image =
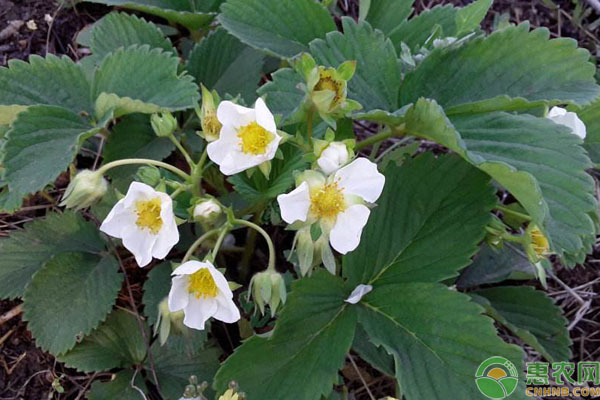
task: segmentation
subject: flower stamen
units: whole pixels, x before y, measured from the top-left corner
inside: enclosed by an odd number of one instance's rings
[[[334,92],[335,96],[331,104],[331,109],[335,108],[339,104],[342,99],[344,95],[343,81],[337,79],[334,75],[335,70],[331,69],[320,68],[319,75],[320,76],[319,80],[315,86],[314,91],[328,90]]]
[[[137,201],[135,205],[137,217],[136,225],[142,229],[148,229],[153,234],[158,234],[163,224],[161,216],[161,201],[159,197],[158,197],[145,201]]]
[[[218,293],[218,289],[213,277],[208,268],[203,268],[190,275],[190,281],[188,289],[189,292],[194,294],[196,298],[212,298],[216,297]]]
[[[243,153],[248,154],[257,155],[266,153],[268,144],[273,140],[273,134],[269,132],[255,121],[238,129],[238,137],[241,139],[240,144]]]
[[[311,194],[311,210],[316,216],[326,218],[333,218],[346,209],[346,205],[343,194],[341,189],[338,188],[337,182],[327,184],[322,187]]]

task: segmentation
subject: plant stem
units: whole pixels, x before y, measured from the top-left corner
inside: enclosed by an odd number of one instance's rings
[[[509,208],[499,205],[495,207],[494,208],[504,213],[513,215],[523,219],[527,221],[531,221],[532,219],[530,216],[516,211],[512,210]]]
[[[169,139],[173,142],[176,147],[184,157],[186,161],[192,170],[193,169],[195,164],[193,160],[189,154],[177,138],[176,138],[173,134],[169,135]]]
[[[197,239],[188,250],[184,256],[183,260],[182,258],[182,263],[184,263],[189,260],[198,247],[208,238],[219,232],[222,228],[215,228],[217,229],[213,229],[206,232]]]
[[[522,243],[523,245],[525,238],[525,236],[519,235],[512,235],[506,232],[500,231],[495,229],[488,226],[487,225],[486,230],[486,231],[491,234],[500,236],[503,240],[514,242]]]
[[[212,251],[211,256],[213,261],[215,260],[219,250],[225,237],[229,232],[230,228],[230,224],[225,224],[221,229],[220,235],[219,236]]]
[[[191,182],[192,180],[192,191],[195,196],[201,196],[201,184],[203,172],[204,165],[207,159],[207,148],[205,147],[200,159],[196,165],[192,169]]]
[[[176,174],[186,180],[190,179],[190,175],[176,167],[166,163],[160,161],[147,159],[137,158],[132,158],[130,159],[126,159],[118,160],[111,162],[107,163],[97,170],[98,173],[105,174],[109,169],[120,166],[136,164],[143,164],[152,165],[166,169]]]
[[[404,129],[404,124],[396,127],[389,127],[376,134],[365,139],[357,143],[355,149],[360,150],[381,141],[386,140],[392,137],[396,137],[401,136],[405,134]]]
[[[258,232],[263,236],[267,243],[269,251],[269,258],[267,270],[275,271],[275,248],[273,242],[268,234],[263,228],[256,224],[252,222],[246,220],[240,219],[236,219],[232,222],[235,224],[242,225],[253,229]]]
[[[313,124],[313,116],[315,111],[315,107],[313,104],[310,109],[308,113],[307,120],[307,134],[308,142],[312,149]]]

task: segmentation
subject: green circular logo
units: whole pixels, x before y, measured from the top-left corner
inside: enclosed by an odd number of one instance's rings
[[[475,377],[476,384],[480,392],[487,397],[491,399],[504,399],[511,395],[516,389],[518,382],[518,375],[517,370],[514,364],[506,358],[498,356],[494,356],[489,358],[480,364],[476,372]]]

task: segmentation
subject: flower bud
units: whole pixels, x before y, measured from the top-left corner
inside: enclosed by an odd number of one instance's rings
[[[254,301],[259,308],[262,314],[264,314],[265,305],[270,305],[271,315],[273,317],[280,303],[285,303],[287,295],[285,282],[281,274],[275,271],[266,270],[255,275],[252,279],[250,285],[250,290]]]
[[[571,129],[572,133],[581,138],[581,139],[585,139],[586,135],[586,127],[582,120],[578,116],[575,112],[569,112],[565,109],[560,107],[553,107],[548,114],[547,117],[557,124],[565,126]]]
[[[317,161],[317,163],[324,173],[328,175],[334,172],[338,169],[343,166],[348,162],[349,158],[349,152],[347,147],[345,143],[339,142],[332,142],[322,151]]]
[[[159,305],[158,309],[159,309],[158,319],[155,328],[158,333],[159,339],[161,346],[165,344],[172,330],[177,334],[188,334],[188,328],[183,323],[184,315],[184,311],[170,312],[168,304],[168,298],[164,298]]]
[[[211,142],[218,139],[222,125],[217,117],[216,109],[219,102],[218,96],[215,91],[211,92],[202,85],[202,106],[199,115],[198,115],[201,121],[202,131],[202,135],[207,142]]]
[[[176,119],[170,112],[164,112],[166,113],[153,114],[151,118],[151,124],[153,129],[155,133],[158,137],[167,137],[173,134],[178,128],[178,124]]]
[[[550,250],[550,246],[549,242],[547,238],[539,228],[535,225],[530,225],[532,226],[528,227],[526,232],[527,236],[526,252],[532,262],[535,263],[540,261],[544,259],[551,254]]]
[[[150,186],[155,187],[160,183],[162,177],[160,171],[157,167],[153,166],[143,166],[138,169],[136,174],[136,178],[135,180],[146,184]]]
[[[102,174],[95,171],[87,170],[82,170],[75,176],[68,186],[62,198],[60,205],[70,209],[71,208],[80,209],[89,207],[100,199],[108,191],[108,183],[104,178]]]
[[[211,224],[221,215],[222,211],[221,206],[213,199],[208,199],[200,202],[194,207],[193,212],[193,217],[195,221],[200,222]]]

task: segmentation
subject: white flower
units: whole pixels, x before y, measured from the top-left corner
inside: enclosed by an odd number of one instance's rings
[[[209,158],[219,166],[222,173],[226,175],[232,175],[274,159],[281,137],[277,132],[275,121],[273,116],[262,99],[258,98],[254,109],[243,107],[226,100],[219,104],[217,111],[217,117],[222,126],[218,140],[209,143],[207,149]]]
[[[348,149],[344,143],[340,142],[332,142],[322,151],[317,161],[317,163],[324,173],[328,175],[332,173],[347,163],[349,158]]]
[[[128,249],[135,257],[137,264],[142,267],[150,263],[153,257],[160,259],[165,258],[174,245],[179,241],[179,235],[172,207],[172,200],[167,194],[156,191],[151,187],[143,183],[132,182],[125,197],[114,206],[102,224],[100,230],[111,236],[122,239],[124,247]]]
[[[385,178],[377,169],[377,165],[364,158],[358,158],[348,165],[340,169],[328,178],[316,171],[306,171],[299,176],[300,183],[296,189],[287,194],[279,195],[277,199],[281,209],[282,219],[291,224],[298,221],[310,224],[319,221],[322,231],[328,235],[331,246],[340,253],[345,254],[358,246],[363,228],[366,224],[370,213],[369,209],[364,203],[373,203],[379,198],[385,183]]]
[[[185,315],[183,323],[190,328],[202,330],[207,320],[212,317],[223,322],[232,323],[240,320],[240,314],[233,300],[233,294],[225,277],[210,262],[188,261],[177,268],[172,274],[173,278],[168,300],[170,312],[183,310]]]
[[[220,205],[213,199],[208,199],[210,200],[203,201],[195,206],[193,210],[193,218],[200,220],[212,220],[216,217],[221,214],[222,210]]]
[[[357,304],[362,298],[364,296],[370,292],[371,292],[373,288],[372,285],[369,285],[359,284],[352,292],[348,298],[344,300],[346,302],[352,304]]]
[[[566,109],[559,107],[554,106],[549,112],[547,118],[551,119],[555,123],[565,126],[571,129],[572,133],[581,138],[581,139],[585,139],[586,135],[586,127],[582,120],[578,116],[575,112],[568,112]]]

